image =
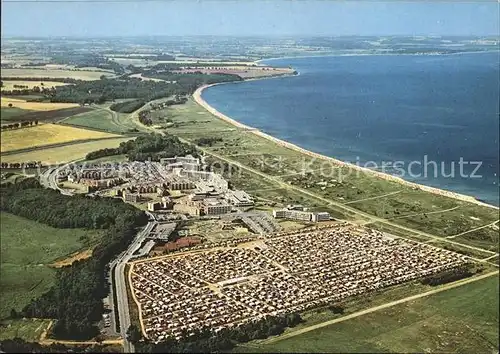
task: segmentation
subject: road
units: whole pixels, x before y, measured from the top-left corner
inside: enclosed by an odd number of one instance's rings
[[[65,189],[59,187],[58,184],[57,178],[59,170],[62,169],[68,165],[64,165],[62,166],[49,168],[40,175],[40,182],[42,186],[56,190],[58,190],[61,194],[70,196],[74,194],[73,193]]]
[[[110,265],[110,270],[113,274],[114,278],[110,276],[111,284],[111,301],[114,317],[112,323],[116,329],[116,323],[119,323],[119,332],[123,339],[124,353],[131,353],[135,351],[135,348],[133,344],[127,340],[127,331],[131,323],[130,317],[126,277],[125,271],[126,265],[134,253],[140,248],[142,243],[153,228],[157,222],[151,220],[136,236],[133,241],[129,246],[127,250],[120,254]],[[116,304],[117,314],[115,311],[113,291],[116,295]]]
[[[486,225],[469,230],[455,235],[449,236],[446,238],[448,239],[457,238],[455,237],[461,236],[468,233],[480,230],[484,228],[491,227],[500,222],[497,220],[493,222]]]
[[[127,331],[131,323],[128,305],[128,299],[126,277],[125,271],[126,265],[132,256],[141,246],[143,242],[157,223],[153,214],[146,212],[150,219],[148,223],[142,230],[138,232],[136,236],[125,252],[122,252],[115,260],[110,263],[110,272],[109,277],[111,284],[110,308],[112,309],[112,317],[111,315],[113,329],[116,330],[116,323],[120,324],[118,333],[123,337],[123,345],[125,353],[131,353],[135,351],[134,345],[127,340]],[[59,188],[57,180],[58,172],[62,167],[50,168],[40,175],[40,182],[43,186],[57,190],[66,195],[73,195],[69,191]],[[113,294],[116,294],[116,307],[118,310],[116,314],[114,303],[114,298]],[[113,272],[114,277],[110,276]]]
[[[324,322],[301,329],[262,341],[262,344],[267,344],[280,341],[286,339],[311,331],[337,323],[341,322],[361,316],[384,309],[404,303],[422,298],[454,288],[468,284],[488,277],[494,276],[499,274],[499,271],[494,271],[476,277],[464,279],[445,285],[437,289],[404,298],[360,311],[335,319]]]

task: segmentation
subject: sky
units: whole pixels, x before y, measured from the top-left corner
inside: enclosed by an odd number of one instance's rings
[[[499,35],[499,1],[415,1],[411,2],[395,1],[362,1],[286,0],[160,0],[153,1],[135,0],[123,0],[119,2],[99,0],[71,2],[67,0],[52,0],[48,3],[41,0],[2,0],[2,12],[1,19],[2,37],[18,36],[25,37],[68,36],[89,37],[106,36],[185,35],[286,36],[300,35],[304,36],[379,35]]]

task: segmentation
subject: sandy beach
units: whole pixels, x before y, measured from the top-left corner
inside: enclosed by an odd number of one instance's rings
[[[218,111],[207,103],[202,97],[203,89],[220,84],[204,85],[197,89],[193,94],[193,99],[213,115],[239,128],[247,130],[256,135],[271,141],[279,145],[302,153],[311,157],[328,161],[336,165],[347,167],[375,176],[375,177],[399,183],[408,187],[452,198],[471,203],[496,209],[499,209],[499,207],[482,202],[471,196],[461,194],[412,182],[407,181],[399,177],[373,170],[359,166],[317,153],[307,150],[296,145],[269,135],[253,127],[248,126],[237,121]]]

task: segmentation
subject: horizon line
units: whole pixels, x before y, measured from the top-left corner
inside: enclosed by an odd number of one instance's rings
[[[187,34],[183,35],[181,34],[176,35],[160,34],[114,35],[49,35],[45,36],[29,35],[2,35],[0,39],[94,39],[121,38],[125,39],[138,38],[175,38],[198,37],[207,38],[205,37],[236,38],[333,38],[360,37],[417,37],[440,38],[444,37],[451,38],[465,38],[490,37],[500,40],[500,35],[496,33],[494,34],[408,34],[264,34]]]

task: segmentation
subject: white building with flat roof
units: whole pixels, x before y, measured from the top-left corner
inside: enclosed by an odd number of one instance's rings
[[[224,196],[224,197],[228,202],[237,207],[246,207],[253,206],[254,204],[253,198],[247,193],[241,190],[229,190]]]
[[[315,222],[328,221],[331,219],[330,214],[327,212],[315,212],[317,213],[312,213],[312,216],[311,221]]]

